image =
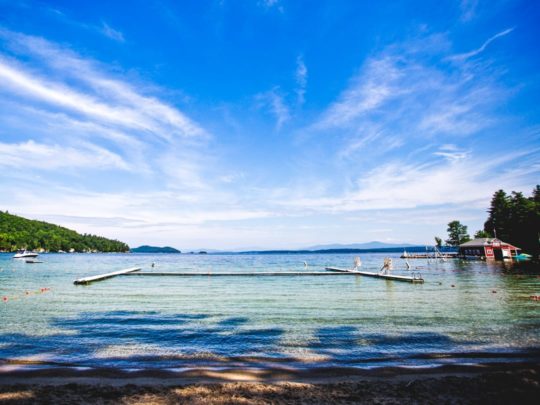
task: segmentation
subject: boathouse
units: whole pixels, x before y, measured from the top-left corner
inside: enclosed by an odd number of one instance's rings
[[[478,238],[462,244],[459,247],[459,254],[463,257],[473,259],[477,259],[502,260],[515,258],[520,252],[520,248],[514,246],[508,243],[502,241],[496,238]]]

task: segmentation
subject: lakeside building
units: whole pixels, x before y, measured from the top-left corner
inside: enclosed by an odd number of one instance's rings
[[[462,244],[459,247],[459,255],[469,259],[494,260],[499,260],[512,259],[519,255],[521,249],[508,243],[502,241],[496,238],[478,238]]]

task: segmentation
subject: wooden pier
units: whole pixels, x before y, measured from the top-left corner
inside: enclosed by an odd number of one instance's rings
[[[128,274],[142,270],[138,267],[133,267],[135,268],[130,268],[109,273],[93,276],[83,278],[75,280],[74,284],[78,285],[85,284],[85,285],[93,282],[103,280],[117,276]]]
[[[418,274],[414,274],[414,272],[412,276],[404,276],[387,274],[383,274],[371,272],[367,272],[348,269],[344,269],[332,267],[327,267],[326,270],[330,272],[334,272],[337,274],[350,274],[369,277],[386,279],[389,280],[400,281],[414,283],[424,283],[424,279]]]

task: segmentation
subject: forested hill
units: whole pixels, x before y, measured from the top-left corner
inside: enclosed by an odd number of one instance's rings
[[[77,252],[125,252],[129,251],[129,246],[122,242],[98,236],[86,234],[80,234],[75,231],[56,225],[41,221],[31,220],[4,212],[0,211],[0,251],[15,251],[18,249],[26,249],[30,250],[41,249],[53,252],[63,251],[68,252],[73,250]]]

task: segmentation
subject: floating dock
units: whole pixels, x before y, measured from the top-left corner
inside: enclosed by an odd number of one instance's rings
[[[104,274],[82,278],[74,281],[75,285],[86,285],[95,282],[119,276],[152,276],[157,277],[162,276],[185,277],[260,277],[293,276],[364,276],[380,278],[399,281],[405,281],[413,283],[423,283],[424,281],[419,275],[413,273],[413,277],[365,272],[329,267],[326,268],[327,272],[297,271],[263,272],[167,272],[140,272],[141,268],[135,267]]]
[[[206,272],[208,273],[197,272],[142,272],[122,274],[126,276],[167,276],[190,277],[243,277],[247,277],[254,276],[252,277],[277,276],[327,276],[348,275],[352,275],[345,273],[334,273],[334,274],[327,272],[309,272],[305,271],[297,272],[284,271],[280,272]]]
[[[83,278],[75,280],[74,283],[75,285],[88,284],[92,282],[99,281],[114,277],[116,276],[128,274],[142,270],[138,267],[133,267],[135,268],[130,268],[109,273],[93,276]]]
[[[334,272],[337,274],[350,274],[369,277],[386,279],[389,280],[401,281],[413,283],[424,283],[424,279],[420,275],[415,273],[411,276],[403,276],[387,274],[383,274],[371,272],[367,272],[348,269],[344,269],[332,267],[327,267],[326,270],[330,272]]]

